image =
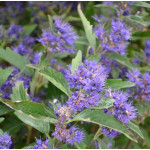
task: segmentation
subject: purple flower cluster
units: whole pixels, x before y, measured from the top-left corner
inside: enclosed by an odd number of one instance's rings
[[[127,73],[127,77],[130,82],[134,82],[135,84],[134,88],[131,89],[131,87],[128,91],[130,95],[131,94],[134,100],[139,100],[139,101],[141,100],[150,101],[150,73],[144,73],[142,76],[142,74],[139,70],[135,69],[137,70],[130,71]]]
[[[58,108],[55,112],[57,116],[59,122],[55,124],[55,130],[52,134],[54,137],[60,141],[62,141],[68,144],[73,145],[74,143],[75,142],[80,143],[82,141],[83,137],[83,132],[79,131],[75,126],[71,126],[70,128],[69,124],[64,124],[73,116],[73,112],[70,107],[64,105],[64,106]]]
[[[100,93],[103,92],[103,88],[105,84],[105,81],[107,77],[107,72],[105,71],[105,67],[104,67],[100,64],[94,61],[88,61],[86,60],[84,64],[80,65],[79,66],[77,70],[72,74],[70,70],[67,70],[64,72],[63,73],[70,86],[70,88],[76,90],[76,91],[72,93],[72,95],[68,101],[67,104],[71,107],[73,111],[80,111],[85,108],[90,108],[90,106],[94,106],[98,104],[100,99]]]
[[[116,12],[118,15],[121,14],[124,16],[129,16],[130,14],[130,6],[133,2],[134,4],[134,1],[124,2],[123,1],[121,2],[117,1],[119,2],[110,1],[104,2],[105,5],[113,5],[117,6],[118,10],[119,8],[119,13],[118,11]]]
[[[115,91],[113,92],[109,89],[108,89],[105,94],[106,97],[110,97],[110,98],[114,99],[114,104],[113,108],[112,108],[108,110],[104,110],[106,113],[114,115],[115,118],[123,123],[128,123],[128,122],[136,117],[136,109],[132,104],[129,100],[128,102],[128,97],[127,93],[124,93],[120,91]]]
[[[145,53],[146,59],[149,63],[150,61],[150,40],[147,40],[145,46]]]
[[[2,134],[4,135],[0,135],[0,149],[10,149],[12,145],[12,143],[11,136],[6,133]]]
[[[37,144],[34,145],[33,149],[48,149],[50,145],[49,144],[49,140],[47,139],[44,141],[43,141],[40,139],[36,139]]]
[[[106,136],[110,138],[114,138],[121,134],[121,133],[114,130],[110,128],[108,128],[103,126],[101,130],[102,133],[105,133]]]
[[[43,45],[49,47],[50,51],[53,52],[66,52],[73,53],[74,51],[74,50],[73,46],[75,45],[75,41],[77,38],[76,34],[73,29],[71,25],[67,22],[66,22],[59,18],[58,18],[54,20],[55,31],[54,32],[48,29],[47,30],[43,30],[42,36],[38,41]]]
[[[125,123],[129,123],[128,122],[136,117],[136,109],[133,105],[132,107],[132,103],[128,101],[128,95],[125,93],[118,91],[116,91],[112,92],[111,89],[108,89],[105,94],[106,97],[112,97],[110,98],[114,99],[114,103],[113,107],[112,107],[108,109],[104,109],[104,112],[108,114],[112,114],[115,118],[125,124]],[[112,129],[110,129],[106,127],[102,127],[102,133],[105,133],[105,135],[111,138],[113,138],[119,135],[120,133]]]
[[[101,41],[101,45],[103,48],[103,50],[112,51],[116,53],[120,53],[121,55],[125,55],[126,53],[126,48],[128,45],[128,40],[132,39],[131,38],[131,30],[127,27],[126,26],[121,20],[117,19],[112,19],[111,24],[111,28],[110,33],[107,33],[104,28],[101,24],[95,27],[94,30],[96,35]]]

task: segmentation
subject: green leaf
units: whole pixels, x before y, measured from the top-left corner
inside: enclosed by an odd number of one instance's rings
[[[53,19],[49,14],[48,17],[50,28],[51,32],[54,33],[55,29],[54,22],[53,24]]]
[[[79,143],[75,142],[74,145],[79,149],[86,149],[86,144],[83,142]]]
[[[13,113],[8,117],[7,118],[4,123],[6,124],[2,127],[2,128],[4,132],[8,132],[10,135],[13,135],[20,130],[22,126],[22,123]]]
[[[113,106],[114,100],[115,99],[112,99],[108,97],[107,98],[101,99],[99,104],[98,105],[98,106],[92,108],[97,109],[102,109],[106,108],[107,109]]]
[[[0,119],[0,123],[4,121],[4,117],[1,117]]]
[[[147,22],[145,22],[141,16],[137,16],[131,15],[129,16],[124,16],[123,18],[130,21],[134,24],[135,23],[139,24],[145,27],[148,25]]]
[[[99,148],[102,149],[108,149],[110,148],[106,146],[108,145],[101,139],[99,138],[97,139],[99,146]]]
[[[114,5],[106,5],[102,4],[98,4],[96,5],[95,6],[95,7],[100,8],[106,8],[110,9],[110,8],[116,11],[117,11],[117,8],[113,6],[116,6]]]
[[[0,116],[4,115],[14,110],[12,110],[12,109],[8,107],[4,104],[0,102]]]
[[[76,70],[77,70],[79,66],[82,62],[82,52],[79,50],[76,56],[72,61],[71,71],[72,75],[75,71]]]
[[[93,54],[95,55],[90,55],[87,59],[90,61],[94,61],[99,62],[101,58],[102,57],[98,54]]]
[[[131,87],[135,86],[135,83],[130,82],[126,81],[122,81],[122,79],[107,79],[106,82],[106,86],[111,88],[112,90],[116,89],[114,90],[119,90],[119,89]]]
[[[81,5],[79,3],[78,8],[78,12],[83,24],[85,32],[86,32],[86,35],[90,45],[94,50],[95,52],[96,48],[96,36],[93,30],[92,24],[91,26],[90,23],[86,18],[83,13],[81,9]]]
[[[150,113],[145,113],[148,112],[149,112],[150,108],[150,104],[145,101],[142,101],[142,103],[137,103],[135,104],[138,111],[138,114],[144,116],[142,115],[146,116],[144,117],[150,116]],[[148,115],[145,115],[143,114],[147,114]]]
[[[22,113],[27,115],[31,118],[36,120],[40,120],[46,122],[56,123],[57,122],[56,117],[53,111],[47,106],[43,104],[27,101],[16,102],[12,102],[12,101],[1,98],[0,97],[0,101],[4,103],[6,105],[14,110],[15,110],[19,113],[22,114]]]
[[[123,134],[127,137],[135,142],[137,142],[137,141],[132,133],[128,130],[126,128],[121,122],[117,120],[111,115],[106,114],[103,112],[95,110],[91,110],[85,109],[87,110],[84,110],[75,116],[72,120],[68,121],[68,123],[74,121],[80,121],[91,122],[97,124],[101,126],[103,126],[114,129],[115,130],[122,133]]]
[[[6,81],[13,70],[13,68],[1,69],[0,67],[0,86]]]
[[[40,120],[36,120],[31,118],[30,116],[29,118],[29,115],[21,113],[19,113],[16,111],[13,113],[23,122],[33,127],[41,132],[46,134],[47,133],[48,134],[50,130],[50,126],[49,122],[44,122]]]
[[[126,124],[128,128],[129,128],[139,135],[143,140],[144,138],[144,137],[139,127],[133,123],[131,122],[130,122]]]
[[[25,100],[30,101],[31,101],[31,99],[27,93],[27,89],[24,89],[23,81],[19,81],[17,82],[16,82],[14,87],[12,88],[13,94],[10,95],[11,99],[11,100],[15,102],[16,101],[27,101]]]
[[[32,25],[27,25],[23,27],[24,29],[24,33],[25,35],[29,35],[36,29],[37,25],[38,24],[30,24]]]
[[[58,72],[54,69],[50,67],[46,68],[44,68],[40,70],[40,74],[42,75],[47,79],[54,85],[59,89],[65,93],[66,95],[70,97],[71,96],[71,92],[69,87],[68,84],[68,83],[65,79],[62,73],[60,72]]]
[[[28,61],[30,60],[28,60],[23,56],[22,56],[17,53],[16,53],[9,48],[7,46],[6,50],[1,48],[0,49],[0,57],[11,64],[14,65],[24,72],[28,75],[33,75],[34,71],[33,73],[33,69],[29,68],[26,68],[26,65],[31,63]]]
[[[119,54],[112,52],[108,53],[105,55],[110,59],[116,60],[117,62],[129,68],[130,69],[134,68],[136,67],[132,64],[127,56],[123,56]]]
[[[131,4],[133,5],[143,7],[150,8],[150,4],[145,2],[139,1],[135,1],[135,2]]]

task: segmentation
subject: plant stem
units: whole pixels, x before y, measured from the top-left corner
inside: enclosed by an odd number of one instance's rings
[[[90,149],[92,145],[95,140],[100,136],[101,132],[101,128],[100,126],[96,133],[93,139],[92,138],[92,142],[91,142],[89,147]]]
[[[28,126],[28,133],[27,138],[26,145],[29,145],[30,144],[30,140],[32,131],[32,127],[28,125],[27,128]]]
[[[128,149],[131,143],[131,142],[130,138],[126,146],[125,145],[125,149]]]

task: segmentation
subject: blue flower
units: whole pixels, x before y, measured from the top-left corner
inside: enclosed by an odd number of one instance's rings
[[[73,30],[72,26],[67,22],[63,21],[60,19],[55,19],[54,22],[55,28],[54,33],[48,29],[47,30],[43,30],[42,35],[43,36],[39,39],[38,40],[41,44],[47,46],[51,52],[66,52],[73,53],[74,51],[73,45],[74,46],[75,46],[75,42],[77,38],[76,34]]]
[[[49,149],[49,145],[50,147],[49,142],[51,142],[47,139],[44,141],[43,141],[40,139],[36,139],[37,144],[34,145],[33,149]]]
[[[10,149],[12,145],[12,143],[11,136],[6,133],[2,134],[4,135],[0,135],[0,149]]]

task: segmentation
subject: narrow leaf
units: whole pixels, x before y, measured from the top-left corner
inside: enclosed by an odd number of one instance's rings
[[[33,119],[26,114],[22,113],[20,113],[17,111],[14,112],[17,117],[23,122],[33,127],[41,132],[46,134],[47,133],[48,134],[50,130],[50,126],[49,122],[44,122],[40,120],[37,120]]]
[[[141,131],[140,132],[140,128],[138,126],[131,122],[130,122],[126,124],[128,128],[129,128],[139,135],[143,140],[144,138],[144,137]]]
[[[43,104],[27,101],[16,102],[12,102],[12,101],[1,98],[0,99],[1,103],[2,102],[9,107],[21,114],[23,113],[27,115],[31,118],[37,120],[35,119],[40,120],[45,122],[49,122],[53,123],[57,122],[56,117],[53,111],[47,106]]]
[[[5,82],[13,70],[13,68],[1,69],[0,67],[0,86]]]
[[[30,24],[32,25],[27,25],[23,27],[24,29],[24,33],[25,35],[29,35],[36,29],[37,25],[38,24]]]
[[[122,81],[122,79],[107,79],[106,82],[106,86],[111,88],[112,90],[116,89],[117,90],[124,88],[132,87],[135,86],[135,83],[130,82],[126,81]]]
[[[106,114],[103,112],[95,110],[89,110],[87,109],[83,111],[78,114],[71,120],[68,122],[77,121],[82,121],[91,122],[97,124],[101,126],[103,126],[114,129],[115,130],[122,133],[123,134],[127,137],[135,142],[137,142],[137,141],[132,133],[128,130],[127,130],[125,126],[122,125],[120,121],[116,120],[113,116]]]
[[[79,3],[78,8],[78,12],[83,24],[85,32],[86,32],[86,35],[90,45],[94,50],[95,52],[96,48],[96,37],[94,32],[93,29],[92,25],[90,25],[90,23],[86,18],[83,13],[81,9],[81,5]]]
[[[150,8],[150,4],[142,1],[134,1],[136,2],[132,3],[132,5],[143,7]]]
[[[77,70],[79,66],[82,62],[82,52],[79,50],[76,56],[72,61],[71,71],[72,75],[75,71],[76,70]]]
[[[30,60],[28,60],[23,56],[22,56],[17,53],[16,53],[9,48],[6,48],[6,50],[1,48],[0,49],[0,57],[11,64],[14,65],[24,72],[28,75],[33,75],[34,71],[33,73],[33,69],[29,68],[26,68],[26,65],[31,63],[28,61]]]
[[[67,82],[64,77],[62,73],[61,72],[57,72],[56,70],[50,67],[46,68],[44,68],[40,70],[41,75],[42,75],[47,79],[54,85],[59,89],[64,92],[67,96],[71,96],[71,92]]]
[[[0,119],[0,123],[4,121],[4,117],[1,117]]]
[[[135,67],[130,61],[128,57],[124,56],[121,55],[113,52],[109,52],[111,53],[107,53],[107,58],[115,60],[119,63],[129,68],[130,69],[135,68]]]

